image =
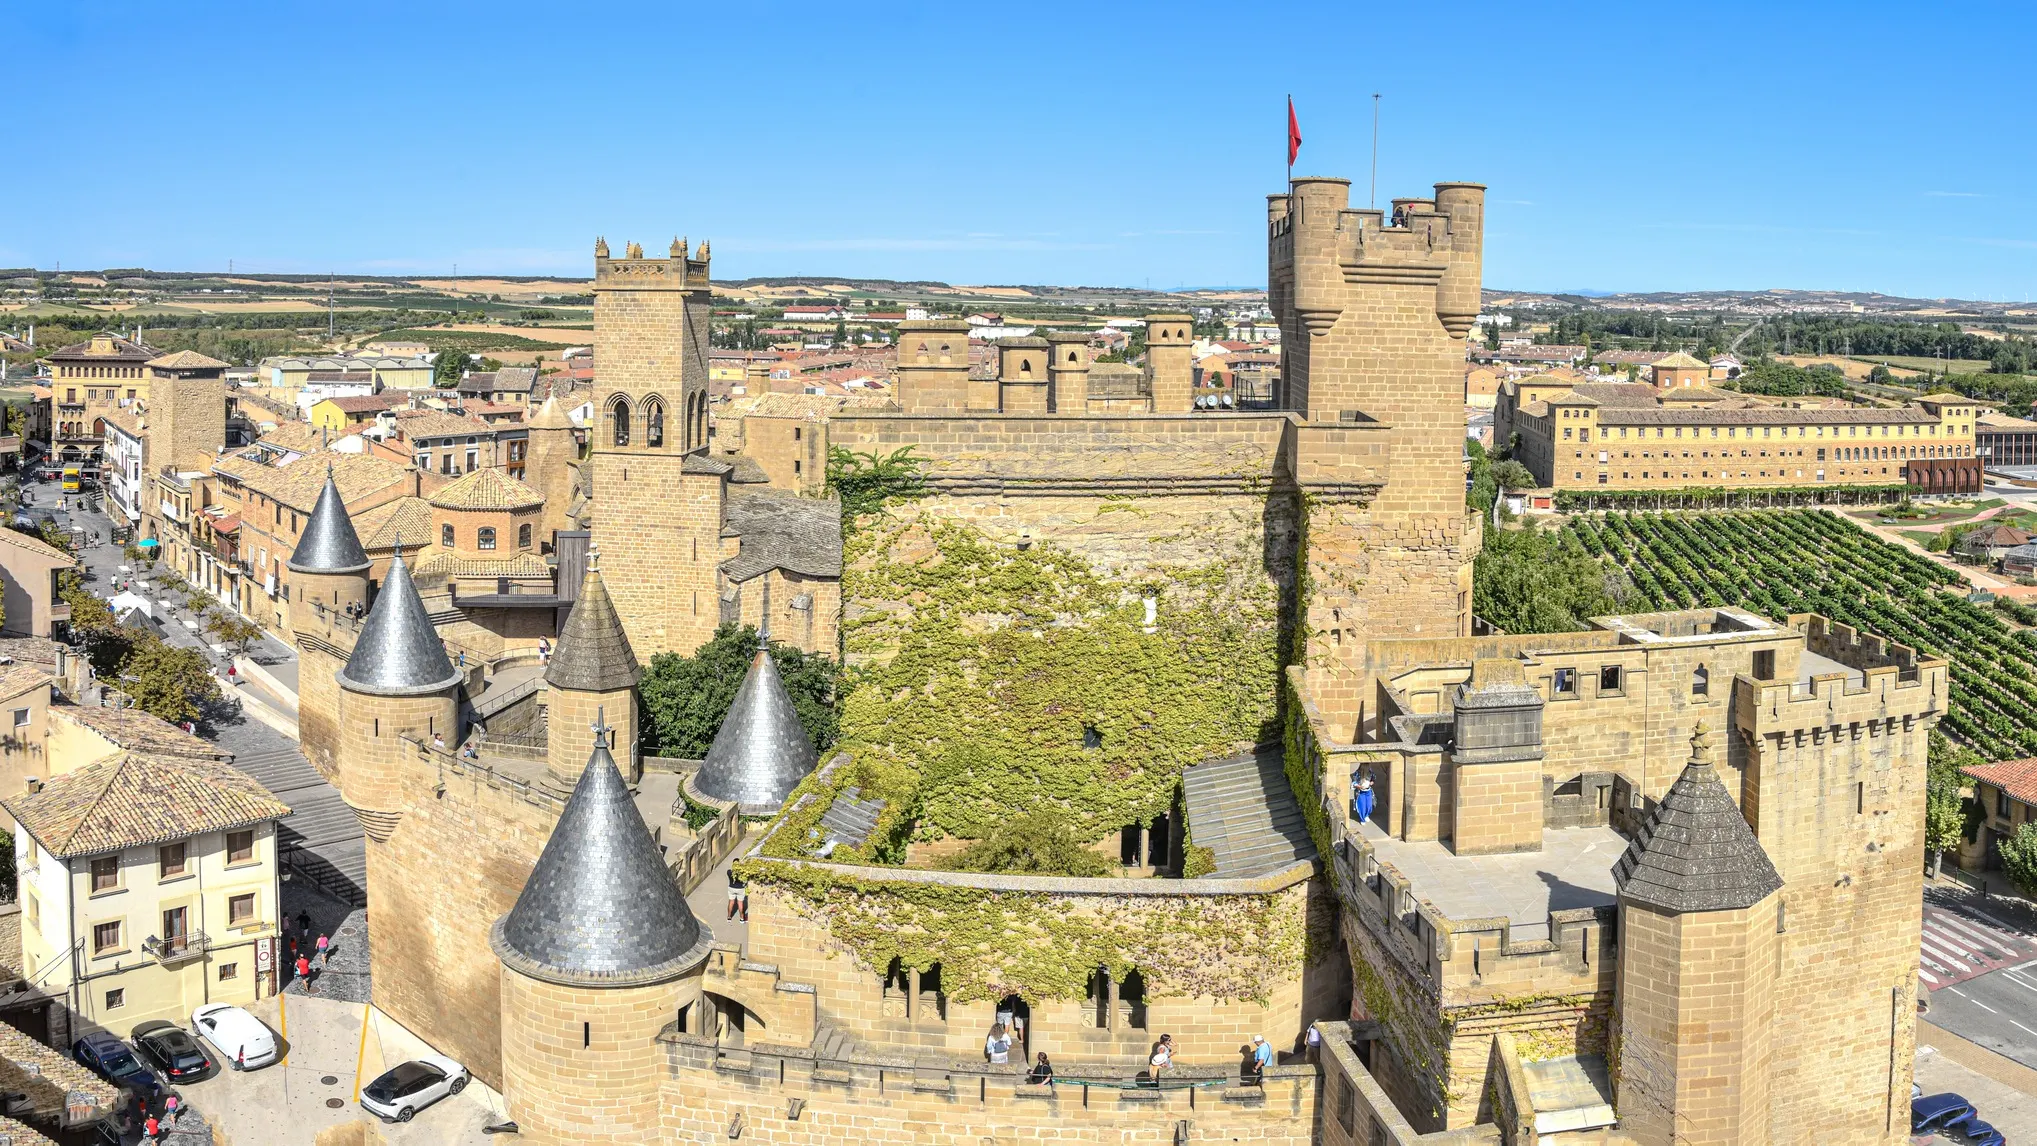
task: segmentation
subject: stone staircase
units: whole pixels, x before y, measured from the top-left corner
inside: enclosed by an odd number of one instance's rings
[[[1272,744],[1235,757],[1207,761],[1183,770],[1185,812],[1193,844],[1213,851],[1217,878],[1249,878],[1273,873],[1314,856],[1315,849],[1285,774],[1280,747]]]

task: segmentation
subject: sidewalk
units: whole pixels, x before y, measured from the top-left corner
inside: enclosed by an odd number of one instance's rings
[[[311,1146],[320,1130],[371,1116],[358,1106],[355,1090],[396,1064],[428,1052],[430,1048],[394,1020],[361,1004],[293,995],[266,1000],[249,1009],[283,1037],[284,1060],[276,1065],[244,1073],[224,1070],[212,1079],[184,1088],[194,1104],[211,1118],[221,1141],[231,1146]],[[496,1141],[481,1129],[506,1117],[501,1097],[477,1079],[462,1092],[418,1113],[411,1124],[377,1124],[387,1141],[402,1146],[485,1146]],[[369,1016],[364,1040],[363,1015]]]
[[[1967,1097],[1984,1120],[1995,1126],[2011,1142],[2023,1141],[2037,1134],[2037,1072],[1920,1019],[1918,1023],[1915,1080],[1926,1095],[1950,1092]],[[1950,1143],[1950,1139],[1939,1137],[1931,1141]]]

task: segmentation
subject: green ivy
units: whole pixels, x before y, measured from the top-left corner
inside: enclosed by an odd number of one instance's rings
[[[816,783],[838,790],[850,783],[892,802],[887,819],[915,804],[923,837],[981,838],[999,823],[1031,809],[1047,809],[1066,816],[1085,841],[1167,812],[1183,767],[1264,739],[1273,727],[1279,678],[1279,601],[1252,531],[1244,528],[1212,550],[1224,555],[1206,565],[1133,578],[1105,576],[1079,557],[1044,540],[1022,549],[958,524],[867,517],[848,543],[843,595],[861,609],[844,622],[844,645],[854,669],[842,716],[840,747],[856,757],[856,772]],[[1156,623],[1146,631],[1143,598],[1156,599]]]
[[[941,965],[943,990],[956,1001],[995,999],[1015,992],[1033,1002],[1084,998],[1094,971],[1103,966],[1117,979],[1137,969],[1153,995],[1267,1002],[1269,986],[1291,981],[1301,972],[1307,941],[1307,903],[1305,894],[1213,896],[1060,896],[850,877],[837,870],[751,861],[739,862],[737,872],[784,895],[797,913],[821,927],[870,974],[882,974],[894,957],[908,970]]]

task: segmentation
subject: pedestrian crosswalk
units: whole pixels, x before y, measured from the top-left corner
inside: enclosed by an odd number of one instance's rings
[[[2012,967],[2037,958],[2037,935],[1981,906],[1953,901],[1936,901],[1924,905],[1919,977],[1927,988],[1936,989],[1957,984],[2003,967]]]

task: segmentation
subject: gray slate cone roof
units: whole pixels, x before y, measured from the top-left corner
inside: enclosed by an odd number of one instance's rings
[[[329,469],[327,478],[313,511],[286,565],[292,571],[310,573],[354,573],[368,570],[369,562]]]
[[[746,815],[775,813],[798,782],[815,768],[819,761],[768,650],[768,636],[755,657],[693,783],[704,795],[741,804]]]
[[[1712,765],[1710,741],[1701,723],[1692,734],[1692,756],[1682,774],[1653,810],[1612,872],[1622,898],[1669,913],[1729,910],[1747,908],[1784,886],[1781,878]]]
[[[604,743],[599,740],[514,907],[493,927],[491,945],[507,967],[534,978],[567,984],[622,986],[659,982],[689,970],[704,959],[714,939],[691,912]]]
[[[389,696],[421,695],[447,689],[459,683],[463,675],[453,667],[398,552],[346,664],[338,673],[341,684],[356,691]]]
[[[580,596],[571,611],[545,675],[546,682],[555,688],[594,692],[618,691],[636,686],[642,671],[600,573],[590,567],[584,575]]]

